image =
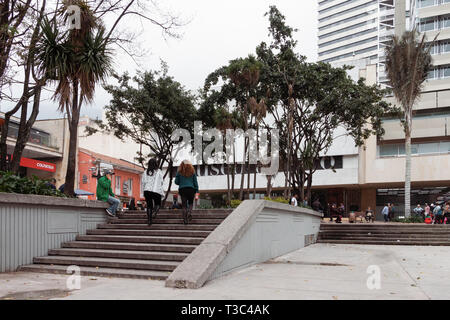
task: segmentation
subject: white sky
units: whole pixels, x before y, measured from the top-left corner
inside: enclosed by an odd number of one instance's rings
[[[139,67],[131,58],[117,50],[115,60],[115,70],[119,72],[127,71],[131,74],[135,73],[136,69],[143,70],[159,69],[161,59],[168,63],[170,75],[190,90],[195,91],[202,86],[207,75],[226,63],[230,60],[253,53],[259,43],[267,40],[268,17],[264,17],[264,13],[268,11],[270,5],[276,5],[281,12],[286,16],[287,24],[299,30],[296,35],[298,42],[298,52],[307,57],[310,62],[317,61],[317,0],[280,0],[276,1],[256,0],[188,0],[167,0],[159,2],[166,8],[178,13],[186,20],[191,20],[189,24],[181,29],[183,35],[182,39],[169,39],[165,41],[161,35],[160,29],[146,25],[146,31],[141,35],[142,42],[141,46],[152,52],[145,59],[141,59]],[[99,86],[93,104],[84,107],[82,114],[94,117],[101,117],[101,110],[109,101],[109,95]],[[62,116],[57,110],[57,105],[48,99],[42,102],[39,119],[58,118]]]

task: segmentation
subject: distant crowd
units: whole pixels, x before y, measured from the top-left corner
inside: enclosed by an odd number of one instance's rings
[[[423,219],[424,222],[430,224],[450,224],[450,201],[445,202],[447,203],[439,202],[435,203],[437,204],[431,203],[429,206],[427,202],[423,208],[420,203],[413,211],[414,215]]]

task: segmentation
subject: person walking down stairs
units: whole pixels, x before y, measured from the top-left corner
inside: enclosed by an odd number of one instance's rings
[[[186,226],[192,219],[192,213],[194,198],[196,193],[198,193],[199,189],[197,178],[194,167],[188,160],[184,160],[179,167],[175,180],[175,184],[179,186],[179,193],[182,199],[183,221]]]
[[[144,196],[146,200],[147,206],[147,222],[149,226],[152,225],[152,220],[158,213],[160,209],[161,205],[161,200],[164,195],[163,184],[164,177],[162,171],[159,169],[158,162],[155,158],[149,160],[146,172],[143,175],[142,180],[143,184]]]

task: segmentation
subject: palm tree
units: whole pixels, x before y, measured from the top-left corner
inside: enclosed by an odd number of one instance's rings
[[[242,58],[231,61],[226,70],[228,77],[238,90],[242,93],[243,101],[237,101],[242,111],[244,126],[244,131],[247,132],[249,128],[249,116],[250,100],[258,84],[262,67],[261,63],[253,56],[249,55],[247,58],[243,59]],[[248,180],[247,185],[247,196],[250,192],[250,180],[249,163],[247,160],[247,156],[249,145],[249,139],[245,137],[244,144],[244,162],[241,171],[241,181],[239,197],[240,200],[244,200],[244,187],[245,171],[247,171]]]
[[[401,37],[393,36],[391,44],[385,48],[386,58],[385,67],[389,86],[390,86],[395,97],[403,109],[404,116],[403,123],[405,134],[406,164],[405,181],[405,214],[408,218],[411,213],[410,199],[411,183],[411,135],[412,127],[413,107],[420,95],[424,83],[432,66],[430,51],[432,44],[427,44],[425,35],[418,41],[418,32],[415,30],[405,32]]]
[[[41,44],[39,59],[41,71],[47,73],[49,77],[57,86],[53,98],[59,102],[59,109],[67,113],[70,134],[68,163],[65,184],[65,194],[74,195],[77,145],[78,135],[78,126],[81,107],[84,102],[92,102],[96,85],[100,82],[104,81],[111,72],[112,59],[108,46],[108,38],[105,33],[105,29],[96,19],[86,2],[82,0],[67,1],[66,5],[76,5],[80,7],[81,15],[80,21],[81,29],[74,29],[61,33],[56,21],[44,21],[43,26],[44,35]]]

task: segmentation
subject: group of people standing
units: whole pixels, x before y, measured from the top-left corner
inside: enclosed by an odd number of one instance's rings
[[[157,215],[161,207],[161,202],[162,198],[165,194],[163,186],[164,180],[164,176],[161,170],[157,159],[153,158],[148,161],[147,168],[142,177],[143,190],[147,206],[146,205],[147,221],[148,225],[152,225],[153,220]],[[182,200],[182,216],[184,224],[188,224],[192,219],[192,213],[195,195],[199,190],[197,178],[193,164],[187,160],[184,160],[179,167],[175,179],[175,184],[179,186],[179,194]],[[116,198],[112,191],[110,175],[113,174],[108,171],[98,180],[97,187],[97,199],[102,201],[107,202],[111,205],[106,211],[109,216],[115,217],[120,204],[120,200]]]
[[[429,218],[432,224],[450,224],[450,201],[444,204],[440,203],[428,205],[426,202],[423,209],[419,203],[413,212],[416,216],[421,217],[425,221]]]
[[[392,222],[395,218],[395,207],[394,203],[387,203],[383,208],[381,214],[382,212],[383,217],[385,222]]]

